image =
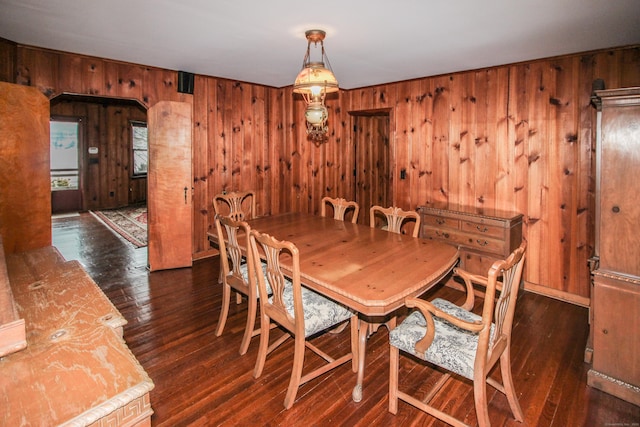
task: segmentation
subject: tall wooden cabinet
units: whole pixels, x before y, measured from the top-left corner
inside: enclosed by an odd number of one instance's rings
[[[599,111],[597,138],[596,187],[596,255],[598,259],[597,267],[593,272],[593,291],[591,296],[592,332],[593,348],[592,367],[588,373],[588,384],[627,401],[640,405],[640,177],[640,87],[597,91],[595,103]]]

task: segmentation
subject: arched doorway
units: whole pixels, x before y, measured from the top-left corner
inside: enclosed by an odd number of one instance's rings
[[[77,196],[73,196],[73,190],[68,191],[52,188],[52,213],[71,209],[73,204],[81,211],[116,208],[147,201],[147,175],[136,175],[133,170],[132,137],[132,123],[147,123],[147,108],[137,100],[63,93],[50,100],[52,118],[63,120],[74,120],[79,123],[78,154],[78,183]]]

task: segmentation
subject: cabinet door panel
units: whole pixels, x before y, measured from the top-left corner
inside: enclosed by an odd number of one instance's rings
[[[640,105],[621,104],[602,109],[602,152],[600,189],[601,205],[600,232],[600,268],[636,276],[640,276],[640,246],[638,242],[638,235],[640,212],[640,187],[637,183],[638,164],[640,166]]]
[[[638,313],[640,309],[640,284],[628,282],[623,279],[618,280],[595,274],[594,286],[593,306],[594,312],[594,340],[593,369],[601,373],[634,385],[640,385],[640,347],[638,339],[640,335],[640,317]]]

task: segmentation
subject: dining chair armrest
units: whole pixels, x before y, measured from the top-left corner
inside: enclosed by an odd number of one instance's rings
[[[471,273],[465,270],[457,268],[454,271],[454,275],[456,275],[463,279],[466,287],[466,300],[462,306],[465,310],[472,311],[475,301],[475,296],[473,287],[473,283],[481,285],[486,287],[488,284],[488,280],[486,277]]]
[[[423,315],[427,323],[425,336],[415,344],[416,353],[422,357],[433,341],[435,334],[435,325],[433,316],[443,319],[460,328],[473,332],[479,332],[483,326],[481,321],[471,322],[460,319],[446,312],[441,310],[428,301],[417,298],[406,298],[405,305],[409,308],[417,308]]]

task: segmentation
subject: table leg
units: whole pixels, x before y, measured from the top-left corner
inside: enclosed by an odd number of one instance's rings
[[[358,354],[358,362],[357,381],[352,393],[352,398],[354,402],[360,402],[362,399],[362,394],[364,370],[365,358],[366,344],[368,336],[369,324],[363,320],[359,320]]]

